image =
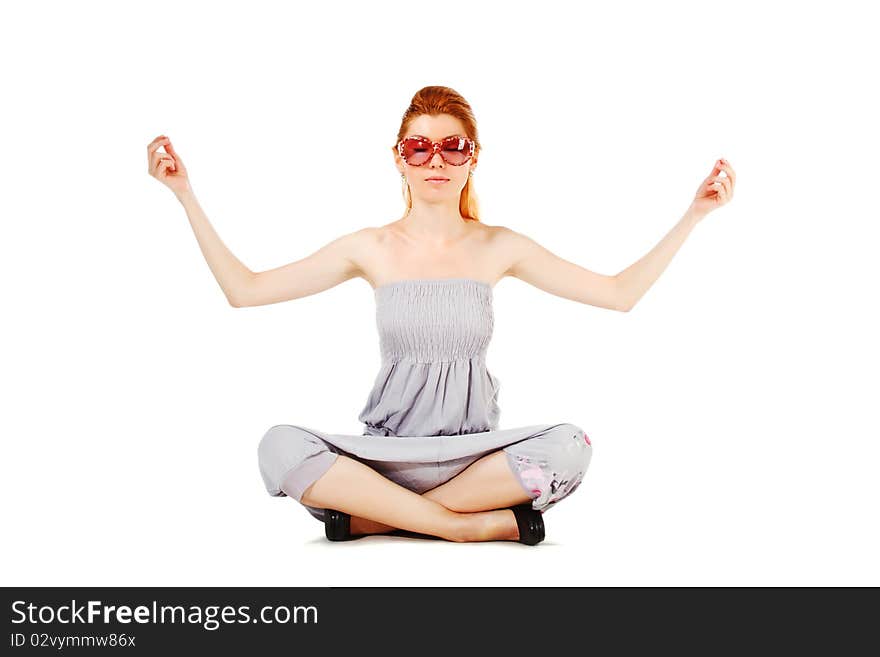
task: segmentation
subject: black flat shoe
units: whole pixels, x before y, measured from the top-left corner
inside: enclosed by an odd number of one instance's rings
[[[327,539],[331,541],[348,541],[362,538],[368,534],[357,535],[353,536],[350,531],[350,524],[351,518],[350,514],[340,511],[332,509],[324,509],[324,514],[325,534]]]
[[[519,532],[519,537],[518,541],[527,545],[535,545],[545,539],[545,530],[542,513],[533,509],[531,503],[525,503],[512,507],[510,507],[515,516]]]

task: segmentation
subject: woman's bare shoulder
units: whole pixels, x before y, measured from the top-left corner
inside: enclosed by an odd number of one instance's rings
[[[349,234],[350,238],[359,249],[364,248],[368,249],[376,246],[386,241],[389,236],[389,225],[380,226],[367,226],[356,230]]]
[[[486,237],[494,244],[504,248],[508,248],[516,245],[524,239],[528,239],[524,235],[513,229],[504,225],[485,225]]]
[[[379,242],[387,240],[394,235],[399,233],[400,229],[400,220],[394,220],[382,225],[372,225],[361,229],[358,232],[365,241]]]
[[[352,260],[357,264],[359,270],[363,273],[371,271],[376,267],[376,262],[383,260],[383,254],[387,254],[393,243],[393,238],[395,234],[395,227],[393,222],[385,225],[374,225],[363,227],[348,234],[351,246],[350,251]],[[368,280],[370,276],[365,276]]]

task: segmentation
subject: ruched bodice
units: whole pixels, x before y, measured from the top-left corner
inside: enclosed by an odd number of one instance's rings
[[[409,279],[380,286],[375,289],[376,319],[380,342],[381,366],[365,405],[358,417],[365,425],[364,435],[418,436],[451,435],[489,431],[497,428],[500,412],[498,405],[499,380],[486,369],[486,354],[493,330],[492,286],[481,281],[465,278]]]

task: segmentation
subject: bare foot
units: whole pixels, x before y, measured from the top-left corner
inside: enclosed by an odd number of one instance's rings
[[[379,534],[391,532],[397,528],[385,524],[352,515],[350,523],[350,531],[352,535],[373,534]]]
[[[470,514],[474,519],[465,539],[471,541],[519,540],[519,533],[515,515],[511,509],[501,509]]]

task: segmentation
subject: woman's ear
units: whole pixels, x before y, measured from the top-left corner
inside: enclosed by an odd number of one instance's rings
[[[396,147],[391,147],[394,157],[395,166],[400,174],[403,175],[405,174],[403,166],[403,162],[398,151]]]

